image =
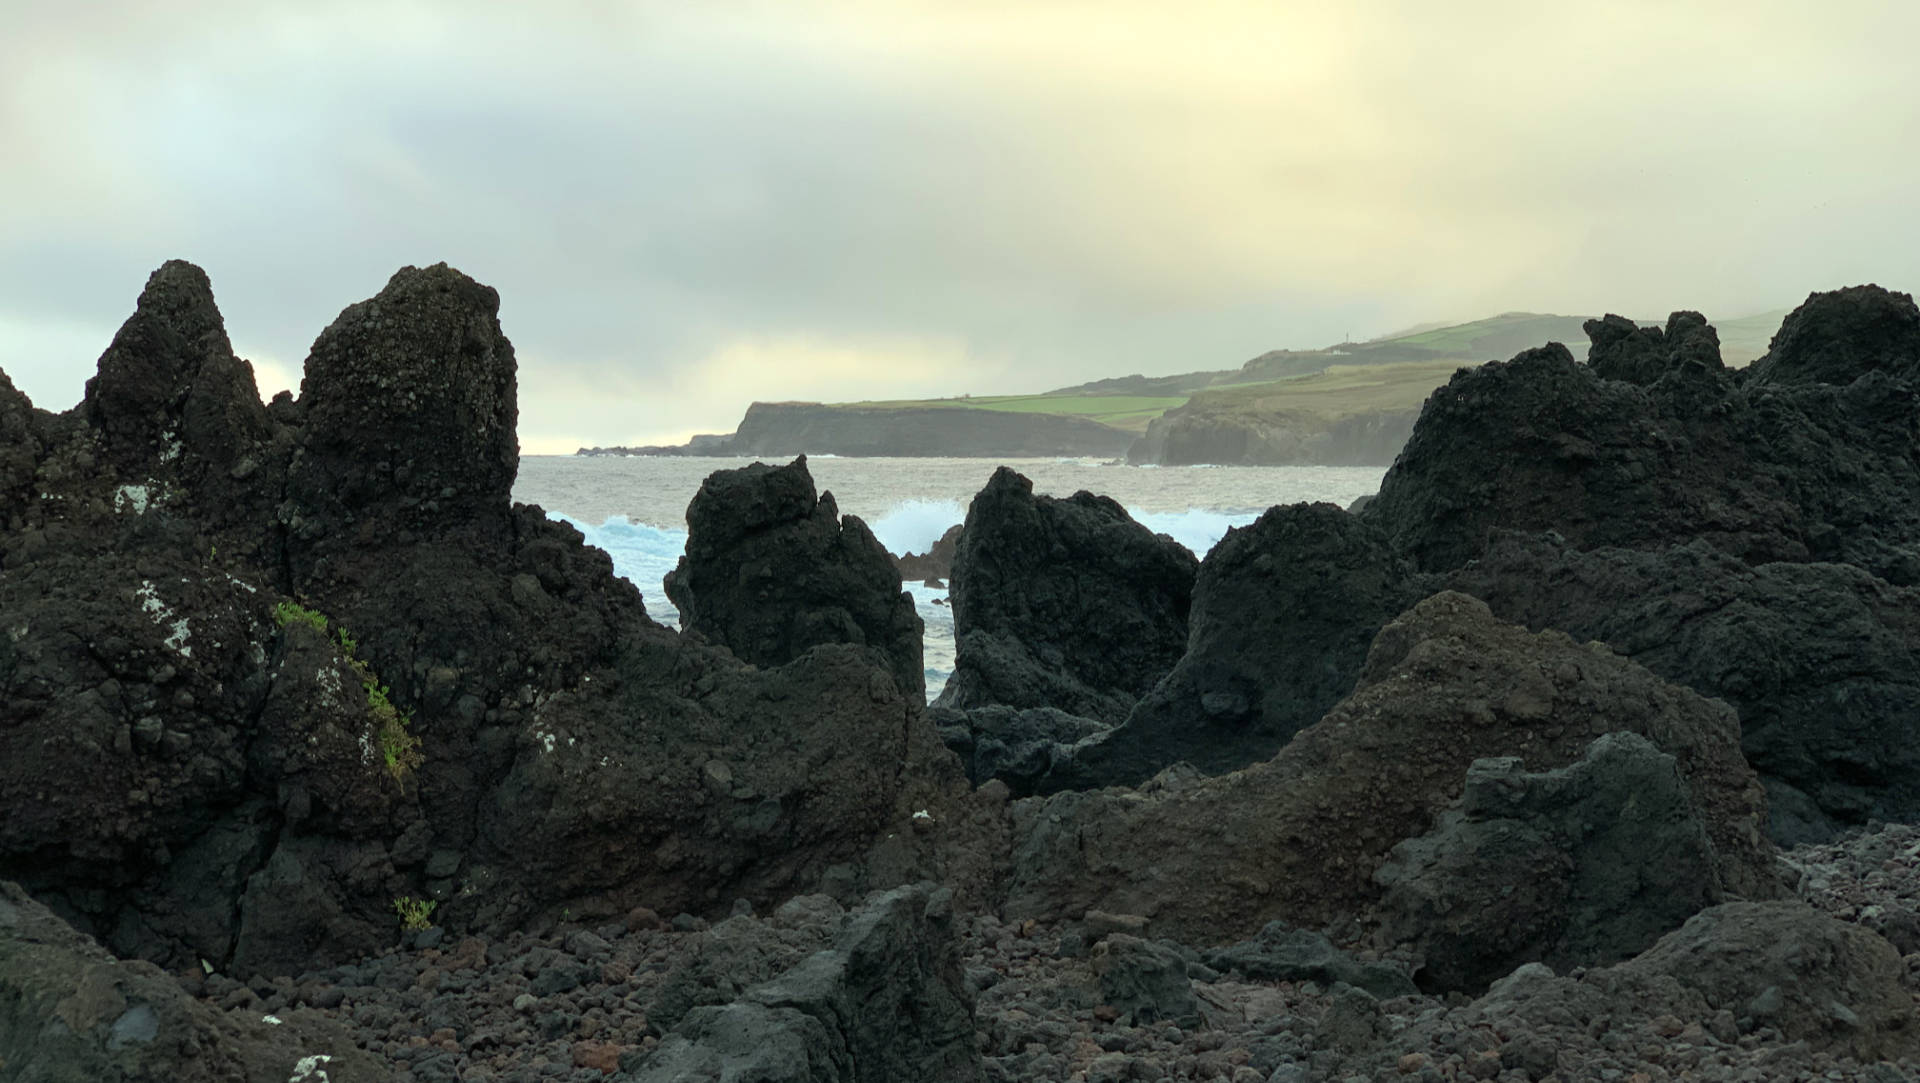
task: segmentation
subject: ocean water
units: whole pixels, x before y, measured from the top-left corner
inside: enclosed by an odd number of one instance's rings
[[[1323,501],[1344,505],[1376,491],[1385,469],[1374,467],[1133,467],[1091,460],[1055,459],[842,458],[809,456],[809,467],[818,488],[833,493],[841,513],[859,515],[892,553],[924,552],[950,527],[963,521],[968,503],[1002,461],[1034,481],[1036,492],[1064,496],[1083,489],[1114,498],[1149,529],[1172,537],[1202,558],[1230,527],[1245,525],[1274,504]],[[616,572],[638,586],[654,619],[678,627],[678,615],[664,594],[662,579],[679,561],[686,539],[685,509],[709,472],[746,465],[751,459],[636,457],[523,456],[513,499],[542,507],[550,517],[569,522],[612,557]],[[907,583],[926,626],[924,650],[929,699],[938,693],[953,670],[953,626],[945,589]]]

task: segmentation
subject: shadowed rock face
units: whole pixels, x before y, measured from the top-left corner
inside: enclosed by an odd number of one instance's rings
[[[1020,708],[1051,706],[1076,715],[1116,724],[1183,654],[1197,560],[1180,545],[1135,523],[1113,499],[1082,492],[1066,499],[1034,495],[1030,480],[1002,466],[972,502],[956,551],[950,590],[955,624],[956,666],[938,704],[959,709],[996,704]]]
[[[0,875],[12,877],[120,954],[180,965],[203,958],[232,973],[294,973],[393,944],[395,897],[435,898],[448,929],[500,930],[563,906],[584,917],[643,904],[698,912],[742,896],[765,903],[814,884],[833,866],[857,884],[862,855],[906,815],[896,803],[928,807],[959,774],[915,703],[865,650],[826,646],[782,667],[758,670],[652,623],[635,591],[577,532],[509,499],[516,466],[513,350],[497,326],[495,292],[446,267],[401,270],[377,297],[349,308],[316,342],[299,403],[263,412],[229,350],[202,273],[173,263],[155,275],[79,410],[55,418],[0,387],[0,752]],[[387,769],[366,683],[371,679],[410,720],[425,760],[398,779]],[[330,619],[326,632],[273,619],[274,604],[293,598]]]
[[[1330,503],[1273,507],[1249,527],[1232,529],[1201,564],[1193,596],[1188,647],[1171,672],[1140,701],[1121,727],[1069,750],[1066,762],[1044,781],[1042,792],[1140,783],[1166,766],[1183,761],[1208,773],[1221,773],[1268,759],[1303,726],[1311,725],[1351,691],[1377,629],[1418,598],[1409,573],[1378,532]]]
[[[1774,892],[1762,790],[1738,750],[1738,723],[1728,707],[1668,684],[1600,647],[1576,644],[1558,632],[1536,634],[1496,621],[1481,602],[1448,591],[1427,599],[1384,628],[1375,640],[1354,692],[1265,763],[1215,778],[1191,779],[1170,771],[1135,793],[1117,790],[1061,794],[1016,804],[1014,868],[1006,906],[1010,916],[1064,916],[1092,909],[1150,916],[1156,933],[1211,943],[1247,936],[1272,919],[1313,927],[1360,912],[1380,895],[1371,875],[1397,843],[1425,833],[1461,792],[1467,768],[1475,759],[1516,755],[1534,769],[1560,768],[1578,760],[1594,737],[1617,730],[1633,730],[1676,759],[1688,786],[1689,802],[1713,843],[1715,886],[1761,898]]]
[[[1664,330],[1656,327],[1643,328],[1631,320],[1611,313],[1600,320],[1587,320],[1582,328],[1591,340],[1587,365],[1603,378],[1643,385],[1653,384],[1668,373],[1691,365],[1713,373],[1723,369],[1717,333],[1699,312],[1682,311],[1672,313]]]
[[[803,455],[784,468],[757,464],[710,474],[689,505],[687,552],[664,583],[669,597],[682,616],[683,628],[730,648],[741,659],[762,666],[784,665],[819,643],[848,643],[871,647],[883,656],[902,693],[914,701],[924,700],[923,626],[909,594],[904,593],[893,560],[858,516],[839,516],[831,493],[817,495]]]

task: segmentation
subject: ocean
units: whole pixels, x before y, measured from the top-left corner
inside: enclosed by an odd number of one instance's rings
[[[999,465],[1009,465],[1033,481],[1037,492],[1065,496],[1084,489],[1114,498],[1149,529],[1169,535],[1202,558],[1230,527],[1245,525],[1274,504],[1325,501],[1343,506],[1378,489],[1384,467],[1137,467],[1075,459],[842,458],[810,455],[808,465],[818,488],[833,493],[841,513],[859,515],[892,553],[924,552],[950,527],[964,520],[967,504]],[[541,506],[551,518],[567,521],[612,557],[616,572],[637,585],[654,620],[678,627],[678,615],[664,594],[661,581],[679,560],[686,540],[685,508],[708,473],[754,462],[746,458],[522,456],[513,495],[516,501]],[[937,695],[953,669],[953,626],[945,589],[907,583],[926,626],[924,649],[928,697]]]

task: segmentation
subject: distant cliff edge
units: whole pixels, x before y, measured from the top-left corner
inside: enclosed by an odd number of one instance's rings
[[[1115,458],[1125,455],[1136,434],[1083,417],[951,406],[926,407],[854,406],[790,402],[751,404],[736,433],[726,436],[697,436],[683,446],[581,448],[578,455],[635,454],[717,456],[820,454],[879,457],[1014,457],[1081,456]]]

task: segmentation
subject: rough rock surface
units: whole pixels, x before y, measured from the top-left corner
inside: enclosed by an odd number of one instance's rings
[[[1182,546],[1137,524],[1114,500],[1082,491],[1067,499],[1034,495],[1030,480],[1002,466],[972,501],[955,556],[950,592],[956,640],[955,669],[937,703],[954,709],[999,704],[1020,708],[1049,707],[1114,724],[1178,661],[1186,646],[1188,613],[1198,561]]]
[[[1663,934],[1716,900],[1714,849],[1674,759],[1634,733],[1600,736],[1577,763],[1555,771],[1528,773],[1514,757],[1476,761],[1468,770],[1462,797],[1427,834],[1398,844],[1372,876],[1385,890],[1374,912],[1386,941],[1409,945],[1425,959],[1420,977],[1430,990],[1480,989],[1525,962],[1539,961],[1555,968],[1616,963],[1645,949]]]
[[[970,782],[977,786],[991,779],[999,779],[1014,796],[1024,797],[1040,792],[1061,765],[1064,756],[1080,742],[1110,731],[1109,725],[1051,708],[1016,709],[1003,706],[982,706],[963,711],[939,707],[928,709],[945,745],[960,758]]]
[[[0,1079],[49,1083],[95,1083],[104,1079],[137,1083],[287,1083],[297,1080],[367,1083],[390,1078],[383,1064],[355,1047],[346,1029],[310,1010],[299,1009],[268,1016],[253,1011],[223,1011],[194,1000],[165,972],[145,961],[119,961],[30,898],[16,884],[0,881]]]
[[[831,948],[810,956],[783,974],[750,989],[731,1005],[695,1009],[629,1077],[637,1083],[667,1083],[703,1079],[748,1079],[818,1083],[881,1083],[909,1079],[956,1083],[982,1079],[980,1056],[974,1037],[972,997],[963,980],[954,937],[951,892],[927,884],[897,889],[873,900],[852,917]]]
[[[729,647],[741,659],[765,667],[784,665],[820,643],[850,643],[870,647],[883,655],[903,694],[916,701],[924,699],[923,625],[890,557],[858,516],[840,516],[831,493],[817,495],[803,455],[784,467],[759,464],[709,474],[687,508],[688,535],[685,554],[664,582],[667,595],[681,614],[683,629]]]
[[[1744,754],[1769,788],[1770,834],[1782,843],[1815,840],[1874,818],[1896,820],[1920,817],[1920,631],[1920,591],[1891,585],[1847,564],[1773,564],[1750,566],[1700,542],[1648,552],[1607,548],[1580,552],[1548,536],[1497,535],[1479,560],[1446,577],[1447,585],[1482,598],[1501,618],[1605,642],[1655,673],[1734,706],[1742,721]]]
[[[1602,319],[1585,321],[1584,328],[1591,342],[1587,363],[1602,378],[1643,385],[1653,384],[1668,373],[1690,365],[1714,371],[1723,369],[1717,333],[1697,311],[1672,312],[1665,327],[1641,327],[1628,318],[1609,314]]]
[[[1014,917],[1066,917],[1092,909],[1148,915],[1157,934],[1204,944],[1249,935],[1270,919],[1315,926],[1353,916],[1379,896],[1371,875],[1395,844],[1426,832],[1442,810],[1459,796],[1467,768],[1476,758],[1515,756],[1542,770],[1577,761],[1595,736],[1631,729],[1676,758],[1716,851],[1714,888],[1762,898],[1773,892],[1762,789],[1739,753],[1737,720],[1726,706],[1670,685],[1597,645],[1578,645],[1559,632],[1533,633],[1496,621],[1482,602],[1449,591],[1425,600],[1380,631],[1354,693],[1264,763],[1208,780],[1169,770],[1136,792],[1067,793],[1015,803],[1015,853],[1005,912]]]
[[[1363,512],[1422,570],[1447,571],[1477,556],[1494,528],[1559,532],[1577,547],[1656,548],[1700,539],[1749,563],[1826,561],[1852,563],[1896,584],[1920,583],[1920,412],[1916,412],[1910,324],[1916,319],[1911,301],[1868,287],[1814,296],[1787,318],[1768,361],[1747,374],[1728,373],[1709,363],[1705,329],[1679,313],[1660,343],[1603,320],[1594,325],[1597,368],[1576,363],[1563,346],[1552,344],[1458,374],[1430,398],[1402,455]],[[1643,375],[1659,366],[1673,366],[1647,386],[1605,378],[1604,371]]]
[[[958,540],[964,524],[955,524],[942,534],[929,548],[926,554],[906,553],[892,558],[903,582],[945,580],[951,576],[954,556],[957,550]]]
[[[1162,1021],[1191,1028],[1201,1023],[1185,960],[1176,947],[1116,932],[1100,941],[1091,952],[1091,964],[1103,1003],[1114,1009],[1124,1023],[1138,1026]]]
[[[1074,748],[1045,784],[1045,792],[1140,783],[1170,764],[1183,761],[1207,773],[1219,773],[1268,759],[1300,729],[1317,721],[1351,691],[1377,630],[1418,598],[1405,565],[1392,554],[1380,533],[1330,503],[1273,507],[1248,527],[1231,529],[1201,564],[1193,595],[1187,650],[1169,674],[1143,698],[1120,727]]]
[[[638,903],[707,913],[737,896],[767,904],[833,876],[849,889],[871,883],[865,856],[915,809],[933,807],[964,784],[917,705],[864,649],[831,645],[777,669],[755,669],[652,623],[636,591],[571,528],[509,501],[516,461],[513,351],[498,327],[495,293],[445,266],[402,269],[376,298],[351,307],[317,339],[300,399],[257,414],[244,363],[230,359],[204,274],[173,263],[154,275],[80,409],[56,418],[0,392],[0,472],[14,486],[0,550],[0,870],[117,953],[175,966],[203,959],[243,974],[282,973],[369,954],[397,938],[396,898],[432,899],[453,931],[509,929],[547,910],[615,915]],[[422,762],[388,770],[375,705],[382,697],[407,719]],[[926,851],[894,847],[887,875],[926,876]],[[276,604],[296,600],[328,620],[326,630],[274,619]]]
[[[1889,291],[1872,284],[1810,294],[1808,300],[1785,319],[1765,355],[1750,366],[1756,381],[1779,384],[1809,383],[1848,384],[1867,371],[1879,371],[1908,383],[1920,377],[1920,311],[1909,294]]]
[[[1254,980],[1301,982],[1312,981],[1328,987],[1340,982],[1360,988],[1379,999],[1414,994],[1417,988],[1404,968],[1383,961],[1362,962],[1334,946],[1325,935],[1312,930],[1291,927],[1282,921],[1270,922],[1249,940],[1201,953],[1208,968]]]

